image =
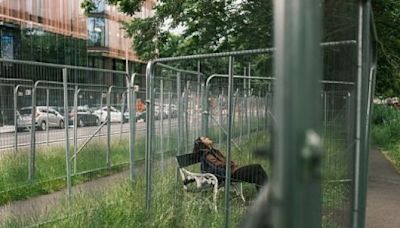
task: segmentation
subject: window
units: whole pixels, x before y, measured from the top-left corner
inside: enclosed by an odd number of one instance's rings
[[[42,18],[44,15],[44,11],[45,11],[44,7],[43,0],[36,0],[37,8],[37,12],[36,14],[37,16]],[[39,23],[41,23],[40,20]]]
[[[105,0],[93,0],[94,3],[96,7],[93,11],[90,12],[92,13],[103,13],[105,10]]]
[[[22,115],[30,115],[32,113],[32,109],[30,108],[24,108],[22,109],[18,112]]]
[[[1,57],[7,59],[14,59],[14,37],[11,35],[7,34],[2,36],[1,37]]]
[[[95,47],[104,47],[107,45],[106,38],[106,22],[107,22],[105,18],[95,18],[93,17],[88,19],[88,46]]]

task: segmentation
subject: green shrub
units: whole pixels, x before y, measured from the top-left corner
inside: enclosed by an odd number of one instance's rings
[[[374,107],[372,121],[373,119],[372,134],[372,138],[374,143],[378,146],[385,151],[385,153],[398,169],[400,169],[400,110],[396,108],[383,105],[375,105]]]

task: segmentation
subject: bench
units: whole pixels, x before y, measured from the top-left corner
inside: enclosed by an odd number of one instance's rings
[[[219,192],[224,190],[224,186],[222,182],[220,184],[216,175],[209,173],[204,173],[192,172],[187,169],[187,167],[197,164],[201,162],[201,157],[200,153],[190,153],[176,156],[177,161],[179,173],[180,174],[184,190],[186,191],[188,190],[187,185],[190,183],[195,182],[198,189],[200,189],[206,186],[212,186],[214,208],[217,212],[217,197]],[[233,189],[237,196],[239,196],[245,203],[246,201],[243,195],[242,186],[242,182],[238,181],[232,179],[231,184]]]

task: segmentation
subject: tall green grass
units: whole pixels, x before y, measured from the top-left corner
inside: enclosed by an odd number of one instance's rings
[[[0,205],[15,200],[25,199],[31,197],[56,191],[65,188],[66,168],[65,151],[64,147],[51,146],[38,148],[36,155],[35,170],[34,180],[28,180],[28,172],[29,152],[20,150],[17,154],[9,154],[4,156],[0,161]],[[128,167],[126,164],[129,160],[129,152],[127,139],[121,139],[112,141],[110,157],[112,165],[109,168],[106,164],[106,145],[104,142],[95,140],[82,150],[77,156],[76,169],[73,174],[73,183],[78,184],[96,178],[117,172]],[[137,142],[135,149],[135,159],[140,160],[144,158],[144,139],[140,138]],[[70,154],[74,154],[72,148]],[[71,160],[72,168],[74,166]]]
[[[121,184],[116,185],[106,192],[94,194],[79,194],[74,196],[70,204],[65,202],[59,207],[53,210],[48,214],[37,217],[22,219],[18,217],[9,217],[4,220],[0,227],[17,227],[35,224],[41,227],[222,227],[224,220],[224,196],[223,192],[219,194],[218,203],[218,212],[213,211],[212,194],[208,191],[195,193],[185,192],[177,179],[176,162],[165,161],[167,165],[162,174],[160,168],[155,160],[154,165],[152,184],[152,205],[151,210],[147,212],[144,206],[145,185],[143,176],[139,175],[133,184],[127,181]],[[324,179],[323,186],[323,207],[335,211],[342,207],[349,190],[344,183],[331,185],[326,180],[333,180],[344,178],[345,173],[336,173],[334,168],[327,166],[323,172]],[[268,161],[252,156],[252,151],[259,146],[269,143],[270,139],[269,135],[253,133],[248,143],[241,145],[241,150],[233,149],[233,160],[242,165],[254,163],[261,163],[268,171],[271,175],[271,167]],[[236,227],[247,208],[239,198],[232,197],[231,202],[231,226]],[[322,215],[323,227],[341,227],[335,220],[334,216],[329,210]],[[342,148],[335,144],[333,145],[326,145],[328,152],[329,159],[340,159],[337,154]],[[256,193],[254,187],[249,184],[244,184],[244,193],[247,200],[254,198]]]
[[[372,137],[373,141],[378,147],[382,149],[398,169],[400,169],[400,110],[397,108],[384,105],[374,105],[373,115],[372,120]]]
[[[343,113],[343,111],[339,111],[334,115],[328,117],[323,133],[323,149],[324,153],[322,159],[322,181],[321,185],[322,189],[322,227],[347,227],[352,224],[350,220],[351,216],[352,205],[351,205],[353,194],[352,195],[353,188],[352,184],[353,179],[354,161],[354,152],[352,144],[352,134],[349,130],[347,124],[351,124],[348,119]]]
[[[213,212],[212,194],[205,192],[196,194],[184,192],[176,177],[176,165],[173,159],[170,159],[176,151],[176,137],[172,136],[171,141],[171,148],[168,148],[165,159],[169,159],[162,174],[159,165],[160,155],[154,160],[152,210],[147,213],[144,207],[144,192],[145,188],[143,176],[139,175],[133,185],[128,182],[115,186],[109,191],[100,195],[88,195],[83,194],[75,195],[71,205],[65,204],[48,214],[38,218],[33,218],[23,221],[17,217],[9,217],[0,226],[11,227],[16,227],[28,224],[42,224],[41,227],[208,227],[219,227],[223,225],[224,216],[223,209],[223,193],[219,195],[218,203],[219,213]],[[325,146],[327,151],[323,171],[323,208],[328,212],[323,214],[323,227],[341,227],[335,224],[335,219],[330,211],[340,210],[343,206],[351,189],[345,184],[328,182],[331,180],[338,180],[346,178],[348,166],[339,169],[334,165],[329,165],[329,162],[338,162],[343,161],[344,146],[330,140]],[[12,183],[17,179],[22,179],[31,189],[14,193],[3,198],[9,201],[57,190],[65,187],[65,180],[63,179],[50,185],[39,185],[37,190],[32,190],[33,184],[26,181],[27,173],[27,158],[21,154],[15,157],[10,157],[8,168],[1,169],[6,166],[1,165],[0,170],[8,173],[1,182],[3,189],[17,187],[22,183]],[[255,148],[270,143],[270,135],[255,133],[257,126],[254,122],[252,126],[250,139],[246,138],[247,128],[243,128],[243,137],[248,141],[238,150],[233,147],[232,159],[241,165],[256,163],[261,163],[271,175],[271,167],[268,161],[253,156],[252,152]],[[59,147],[57,151],[52,147],[51,153],[39,152],[43,174],[39,173],[37,181],[65,175],[65,168],[64,149]],[[87,147],[78,157],[77,172],[98,168],[105,167],[105,143],[97,142]],[[126,139],[113,141],[111,156],[113,164],[120,164],[128,161],[129,156],[127,152],[128,144]],[[240,199],[233,197],[231,218],[233,226],[237,224],[246,209]],[[136,141],[137,153],[135,159],[142,159],[144,150],[144,139]],[[244,184],[245,198],[250,199],[256,195],[253,185]],[[218,127],[210,127],[210,136],[215,139],[219,132]],[[78,176],[74,178],[76,183],[90,180],[94,177]],[[234,127],[234,137],[239,137],[240,129]],[[108,175],[109,171],[100,175]],[[163,139],[166,145],[167,139]],[[15,185],[7,184],[7,181]],[[220,145],[224,151],[224,146]]]
[[[24,199],[35,196],[49,193],[66,188],[66,172],[65,149],[63,146],[54,146],[46,147],[37,147],[36,156],[34,180],[28,181],[29,150],[19,150],[17,154],[10,153],[4,156],[0,160],[0,205],[16,200]],[[114,137],[111,142],[111,149],[110,154],[111,164],[107,167],[106,156],[106,151],[107,145],[104,138],[94,138],[78,155],[76,159],[76,166],[72,160],[71,165],[73,169],[73,184],[77,184],[120,171],[128,167],[129,157],[129,147],[128,140],[125,136],[120,138]],[[157,135],[155,140],[157,157],[163,152],[166,159],[177,152],[177,133],[174,129],[171,135]],[[144,160],[145,142],[144,137],[136,137],[135,143],[134,160]],[[209,129],[212,137],[217,136],[219,131],[217,126],[213,126]],[[232,138],[239,137],[239,128],[235,126]],[[162,152],[159,143],[162,136],[164,140],[164,151]],[[186,148],[191,148],[194,139],[188,139]],[[251,133],[256,132],[256,124],[252,123]],[[73,155],[73,147],[69,153]],[[167,148],[168,137],[169,139],[169,148]],[[181,151],[181,153],[186,153],[191,151]],[[248,129],[245,125],[243,131]]]
[[[144,192],[145,186],[143,176],[138,176],[134,183],[126,182],[112,187],[110,191],[96,194],[83,194],[75,195],[70,204],[65,202],[59,207],[53,210],[48,214],[37,217],[22,219],[18,217],[7,217],[0,226],[3,227],[18,227],[35,224],[41,227],[200,227],[222,227],[224,219],[224,210],[223,205],[224,201],[223,192],[219,194],[218,203],[219,210],[216,213],[213,208],[212,197],[212,193],[209,191],[194,193],[184,191],[181,183],[177,181],[176,162],[170,162],[161,176],[159,166],[155,166],[153,178],[152,206],[150,211],[146,211],[144,207]],[[243,151],[233,150],[234,157],[238,163],[244,165],[249,163],[247,153],[252,153],[253,148],[267,140],[267,136],[259,134],[253,134],[251,140],[244,145]],[[231,203],[231,222],[232,226],[236,226],[246,209],[246,207],[239,198],[232,198]],[[245,185],[244,192],[247,199],[251,199],[255,194],[254,186],[249,185]],[[249,162],[260,162],[269,170],[270,170],[268,161],[255,158]]]

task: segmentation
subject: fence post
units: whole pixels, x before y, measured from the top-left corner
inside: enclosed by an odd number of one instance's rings
[[[243,121],[245,123],[241,123],[244,125],[246,124],[247,126],[248,119],[247,121],[248,117],[247,112],[248,112],[247,101],[247,96],[248,94],[246,82],[248,79],[245,78],[247,71],[246,67],[244,67],[244,71],[243,76],[244,76],[243,81],[243,99],[242,104],[244,108],[244,112]]]
[[[208,96],[207,91],[208,91],[206,86],[203,82],[202,84],[201,87],[202,95],[201,93],[202,99],[201,98],[202,102],[201,108],[202,110],[202,116],[201,114],[202,121],[201,134],[202,136],[206,136],[208,133],[207,118],[208,118],[207,114],[208,110],[207,106],[207,98]]]
[[[78,153],[77,155],[78,149],[78,139],[77,141],[78,133],[78,129],[77,131],[78,123],[78,97],[79,91],[78,86],[75,86],[74,95],[74,120],[73,124],[74,130],[74,156],[74,175],[77,171],[77,159]],[[69,124],[67,121],[65,124],[65,125],[68,129]]]
[[[17,116],[18,108],[18,93],[19,85],[17,85],[14,89],[14,126],[15,130],[14,135],[14,151],[15,153],[18,152],[18,114]]]
[[[292,0],[274,1],[275,48],[274,67],[277,80],[274,104],[276,115],[277,125],[274,129],[274,164],[270,185],[271,195],[270,204],[272,219],[272,227],[321,227],[321,161],[322,149],[319,129],[321,125],[320,81],[322,74],[322,66],[320,46],[321,36],[321,7],[318,1],[306,0],[293,2]]]
[[[154,62],[150,61],[147,65],[146,74],[146,110],[147,108],[146,115],[146,125],[147,129],[146,134],[145,159],[145,163],[146,193],[145,201],[146,209],[149,213],[151,206],[151,197],[152,185],[151,179],[152,167],[152,161],[151,161],[153,149],[154,123],[154,95],[153,86],[154,88],[153,82],[155,67]]]
[[[252,90],[250,90],[248,99],[247,103],[248,117],[247,122],[248,120],[247,125],[247,130],[248,140],[250,140],[251,129],[252,113]]]
[[[181,89],[181,74],[179,71],[177,74],[177,103],[178,109],[178,136],[177,155],[179,155],[181,154],[182,138],[182,108]]]
[[[239,116],[240,133],[239,139],[240,141],[240,143],[242,143],[243,129],[243,115],[242,111],[244,110],[243,103],[243,98],[240,98],[240,100],[239,105],[240,105],[238,114]]]
[[[250,94],[251,88],[251,64],[249,61],[248,66],[248,79],[249,77],[248,82],[248,86],[249,92]]]
[[[353,221],[353,228],[365,227],[366,194],[368,178],[368,170],[369,142],[370,107],[372,91],[371,83],[373,83],[371,79],[374,77],[373,69],[371,68],[371,64],[375,64],[376,59],[375,54],[370,52],[374,41],[371,37],[371,4],[370,0],[360,0],[359,3],[358,48],[357,86],[356,97],[356,142],[355,147],[356,147],[354,179],[355,179],[354,188]]]
[[[49,145],[49,121],[48,116],[49,118],[49,113],[47,113],[46,116],[46,141],[48,147]],[[48,111],[49,109],[49,88],[47,88],[46,91],[46,105]],[[65,124],[65,125],[69,125],[67,124],[69,123]]]
[[[72,192],[71,170],[70,157],[70,147],[69,138],[68,117],[68,80],[67,69],[63,67],[63,82],[64,102],[64,118],[65,134],[66,138],[65,143],[66,141],[65,148],[66,169],[67,195],[68,201],[70,200]]]
[[[233,96],[233,106],[232,121],[233,122],[232,125],[234,136],[232,137],[236,137],[236,116],[237,118],[236,111],[237,98],[238,94],[238,89],[237,89]]]
[[[32,89],[32,102],[31,121],[31,140],[30,151],[29,164],[28,172],[29,180],[32,181],[35,175],[35,159],[36,151],[36,132],[35,134],[36,128],[36,89],[37,83],[35,83]]]
[[[129,115],[129,146],[130,166],[130,179],[132,183],[134,180],[134,148],[135,144],[136,124],[136,93],[133,89],[135,74],[133,74],[130,80],[129,75],[126,75],[126,82],[128,90],[127,99],[127,104]]]
[[[323,122],[324,120],[324,131],[326,135],[327,129],[327,125],[328,117],[327,117],[328,115],[327,110],[328,112],[327,107],[327,92],[325,91],[323,91],[323,105],[324,103],[323,108],[324,108],[323,110],[324,118]]]
[[[189,136],[190,132],[189,131],[190,127],[189,126],[189,116],[188,118],[189,113],[188,109],[189,95],[190,83],[191,82],[187,81],[184,104],[185,122],[184,127],[185,125],[185,134],[186,138],[185,143],[185,153],[188,153],[189,149],[188,150]]]
[[[354,130],[354,126],[353,111],[353,101],[352,103],[353,97],[352,92],[348,92],[345,97],[346,101],[346,121],[347,131],[346,129],[347,135],[346,140],[347,138],[346,147],[349,153],[350,152],[352,147],[349,146],[353,144],[354,137],[354,133],[353,135]]]
[[[199,59],[197,62],[197,73],[198,71],[197,80],[197,87],[196,92],[197,100],[196,105],[197,103],[197,108],[200,104],[201,100],[200,94],[201,96],[201,74],[201,63]],[[201,133],[201,129],[200,127],[201,121],[197,116],[196,119],[196,126],[195,126],[197,130],[197,135],[198,137]]]
[[[221,127],[223,127],[223,123],[221,122],[223,122],[222,117],[223,119],[222,112],[223,109],[222,108],[223,101],[222,103],[223,99],[222,101],[223,93],[223,89],[222,92],[222,96],[220,93],[219,98],[218,106],[219,112],[218,111],[219,119],[219,124],[220,126],[218,127],[219,131],[219,144],[221,147],[222,143],[222,131]]]
[[[245,77],[247,74],[247,69],[245,66],[244,68],[243,77],[244,75],[243,82],[243,88],[244,94],[247,88],[246,83],[247,79]]]
[[[106,160],[106,164],[107,168],[110,168],[111,166],[111,160],[110,156],[111,148],[111,109],[110,111],[111,105],[111,94],[113,86],[110,86],[108,91],[106,100],[107,104],[107,126],[107,141]]]
[[[269,116],[269,112],[272,112],[271,108],[270,108],[272,104],[271,100],[272,98],[271,94],[269,93],[271,92],[267,92],[266,95],[267,102],[266,105],[265,119],[266,117],[265,124],[266,124],[265,127],[268,131],[269,127],[269,118],[268,120]]]
[[[161,171],[163,175],[164,173],[164,121],[163,123],[164,115],[164,84],[162,78],[160,81],[160,118],[161,116],[160,123],[161,123],[160,128],[160,138],[161,156]]]
[[[120,132],[120,140],[122,139],[123,129],[124,122],[125,118],[124,119],[125,105],[125,101],[127,100],[126,96],[127,98],[127,91],[126,91],[122,93],[121,110],[121,115]]]
[[[247,133],[247,138],[249,141],[249,132],[248,128],[249,118],[249,113],[248,96],[248,92],[246,91],[244,91],[244,99],[243,104],[245,108],[244,115],[245,115],[244,117],[244,121]]]
[[[100,115],[100,119],[99,122],[100,120],[100,124],[103,119],[103,91],[101,91],[100,98],[101,96],[100,103],[100,110],[101,110]],[[101,127],[98,134],[98,138],[100,141],[102,133],[102,128]],[[106,119],[105,121],[107,121]]]
[[[259,124],[260,126],[260,105],[261,91],[259,91],[258,96],[256,99],[256,107],[257,123],[257,133],[259,133],[260,128]]]
[[[233,94],[233,82],[234,84],[233,75],[234,75],[233,68],[234,61],[232,56],[229,56],[229,71],[228,94],[228,115],[227,144],[226,165],[226,169],[225,192],[225,226],[226,228],[230,227],[230,194],[231,174],[231,146],[232,126],[233,106],[232,102]]]
[[[171,149],[171,143],[172,129],[171,130],[172,126],[171,117],[172,113],[172,109],[171,104],[172,106],[172,93],[173,92],[169,91],[168,96],[168,100],[169,104],[168,109],[169,113],[168,120],[168,143],[167,141],[168,147],[169,152]]]

